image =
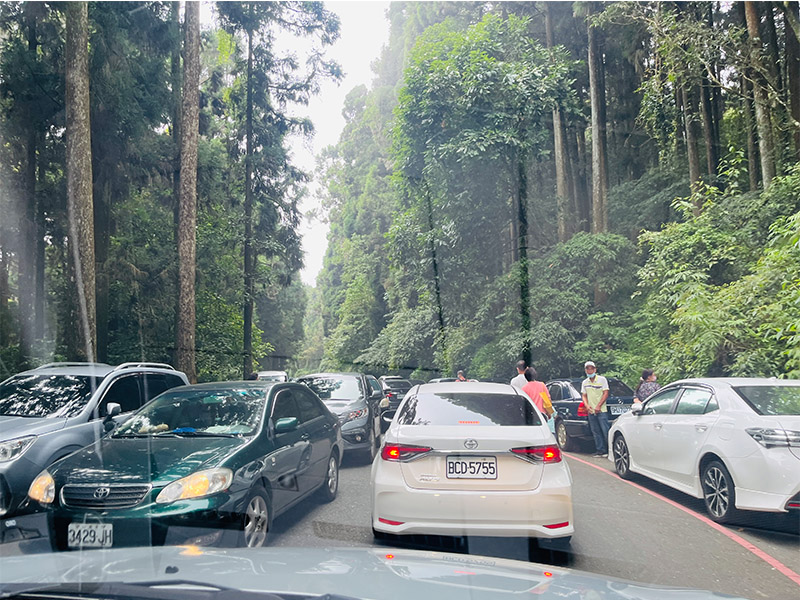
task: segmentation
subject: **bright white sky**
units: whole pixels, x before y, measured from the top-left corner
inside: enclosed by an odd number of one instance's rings
[[[297,140],[292,146],[296,165],[313,174],[316,166],[315,157],[324,147],[336,144],[345,123],[341,113],[345,97],[356,85],[364,84],[370,87],[373,79],[371,64],[380,54],[381,49],[388,42],[389,24],[385,14],[390,2],[376,1],[335,1],[325,3],[326,8],[339,15],[341,21],[340,38],[326,53],[343,67],[344,78],[340,84],[327,81],[323,83],[321,93],[312,100],[309,106],[297,111],[309,116],[315,125],[316,133],[310,143]],[[305,256],[305,267],[301,272],[302,281],[314,287],[318,273],[322,268],[327,242],[328,225],[305,217],[301,231]],[[302,208],[305,213],[320,204],[319,186],[313,181]]]
[[[291,145],[295,165],[314,176],[316,167],[316,156],[327,146],[336,144],[345,123],[341,113],[346,94],[361,83],[371,87],[373,76],[370,64],[379,57],[382,47],[388,42],[389,24],[386,15],[390,3],[386,1],[363,0],[325,2],[325,7],[339,16],[341,24],[339,40],[332,46],[326,49],[326,56],[337,61],[341,65],[344,76],[340,84],[328,81],[322,82],[320,94],[314,97],[308,106],[297,107],[291,112],[297,115],[310,117],[317,131],[311,140],[293,139]],[[327,224],[305,216],[301,228],[302,242],[305,255],[305,266],[301,273],[302,282],[315,287],[317,275],[322,268],[324,255],[327,247]],[[276,47],[279,53],[294,53],[302,60],[308,44],[287,34],[284,38],[279,37]],[[319,206],[321,197],[318,182],[312,181],[301,209],[304,214]],[[213,21],[213,3],[204,1],[201,5],[201,23],[210,25]],[[282,41],[292,47],[280,48]]]

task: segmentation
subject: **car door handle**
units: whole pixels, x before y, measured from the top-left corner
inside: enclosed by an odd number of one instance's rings
[[[304,441],[308,441],[310,438],[309,434],[305,433],[301,435],[301,439]]]
[[[708,427],[707,425],[696,424],[694,427],[697,432],[702,433],[706,431]]]
[[[653,425],[654,429],[659,430],[662,428],[663,424],[661,423],[654,423]]]

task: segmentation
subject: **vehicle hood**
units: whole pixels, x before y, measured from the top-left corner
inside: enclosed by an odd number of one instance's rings
[[[333,414],[337,415],[349,411],[361,409],[365,406],[365,402],[362,400],[338,400],[332,399],[330,400],[325,400],[324,403]]]
[[[0,416],[0,440],[5,440],[32,434],[41,435],[64,428],[66,424],[66,418],[44,417],[32,417]]]
[[[190,474],[198,470],[219,465],[247,442],[247,438],[200,437],[196,438],[117,438],[107,437],[55,463],[49,470],[58,484],[75,483],[94,483],[101,481],[127,482],[132,483],[151,482],[156,486]]]
[[[403,600],[416,597],[443,600],[496,600],[503,597],[519,598],[521,594],[534,594],[541,599],[598,598],[605,600],[653,600],[657,599],[705,600],[734,597],[709,592],[645,585],[546,565],[503,559],[426,551],[380,548],[361,549],[345,548],[314,548],[204,549],[193,546],[99,550],[39,555],[33,561],[27,556],[4,557],[0,597],[60,584],[89,583],[148,583],[167,586],[171,583],[218,586],[261,593],[336,594],[360,599]],[[147,598],[159,598],[157,588],[149,588]],[[95,593],[112,592],[101,587],[93,589]]]

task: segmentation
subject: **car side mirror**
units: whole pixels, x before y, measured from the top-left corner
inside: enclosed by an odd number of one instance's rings
[[[643,408],[643,403],[639,402],[635,402],[631,407],[630,412],[634,415],[638,416],[642,414]]]
[[[384,396],[382,391],[378,390],[373,390],[370,397],[371,399],[376,400],[382,399]]]
[[[117,425],[112,418],[120,414],[121,414],[121,405],[117,403],[108,403],[106,409],[107,413],[103,421],[103,425],[106,432],[111,431]]]
[[[290,432],[297,429],[299,425],[299,421],[297,417],[285,417],[277,420],[275,424],[275,434]]]

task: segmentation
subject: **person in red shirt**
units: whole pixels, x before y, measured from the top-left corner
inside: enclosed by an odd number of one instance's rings
[[[544,383],[536,380],[537,373],[533,367],[527,367],[524,373],[527,382],[522,389],[533,401],[541,413],[549,420],[554,411],[548,391]]]

